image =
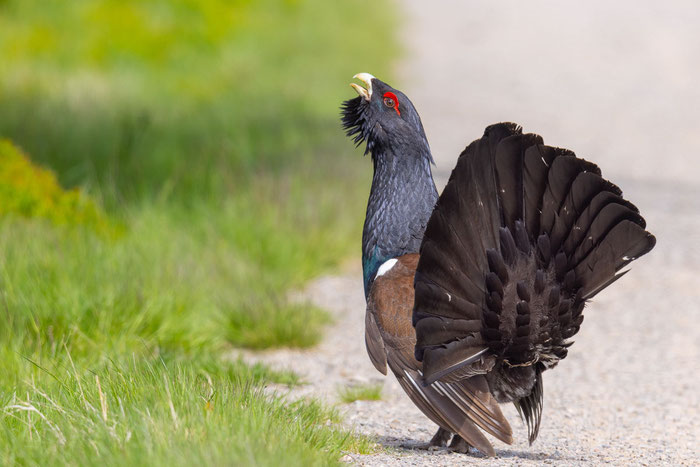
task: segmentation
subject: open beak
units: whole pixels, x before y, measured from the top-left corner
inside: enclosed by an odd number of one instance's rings
[[[370,101],[372,93],[372,85],[371,81],[375,77],[368,73],[360,73],[353,76],[353,79],[358,79],[365,83],[366,89],[355,83],[351,83],[350,86],[362,97],[366,100]]]

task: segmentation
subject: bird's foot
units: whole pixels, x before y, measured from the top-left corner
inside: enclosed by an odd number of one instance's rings
[[[438,448],[436,447],[445,447],[450,439],[452,435],[452,433],[440,427],[429,443],[428,447]]]
[[[449,431],[439,428],[435,435],[432,438],[429,443],[425,444],[426,443],[421,444],[408,446],[409,445],[402,445],[402,447],[413,449],[425,450],[432,451],[438,450],[439,448],[447,446],[447,442],[451,439],[452,433]]]
[[[449,446],[449,450],[460,453],[464,454],[468,454],[471,447],[473,447],[462,438],[458,435],[456,433]]]

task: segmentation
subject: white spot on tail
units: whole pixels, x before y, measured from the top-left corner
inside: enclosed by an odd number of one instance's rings
[[[392,258],[383,263],[379,268],[375,276],[375,279],[383,275],[387,272],[392,269],[395,264],[397,263],[397,259],[396,258]]]
[[[448,298],[448,302],[451,302],[452,298],[451,294],[450,294],[446,292],[446,294]]]

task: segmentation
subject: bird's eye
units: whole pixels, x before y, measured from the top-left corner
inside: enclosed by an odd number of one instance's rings
[[[401,114],[399,108],[399,102],[395,94],[391,92],[386,92],[383,96],[383,101],[386,106],[390,108],[393,108],[400,117]]]

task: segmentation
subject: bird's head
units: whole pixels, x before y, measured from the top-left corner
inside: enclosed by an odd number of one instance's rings
[[[383,150],[398,150],[404,154],[407,147],[419,154],[426,154],[432,163],[428,142],[419,116],[414,106],[405,94],[367,73],[360,73],[352,77],[363,82],[365,87],[355,83],[350,83],[357,93],[359,97],[345,101],[341,108],[343,127],[358,146],[364,142],[367,143],[365,153],[371,152],[374,156]]]

